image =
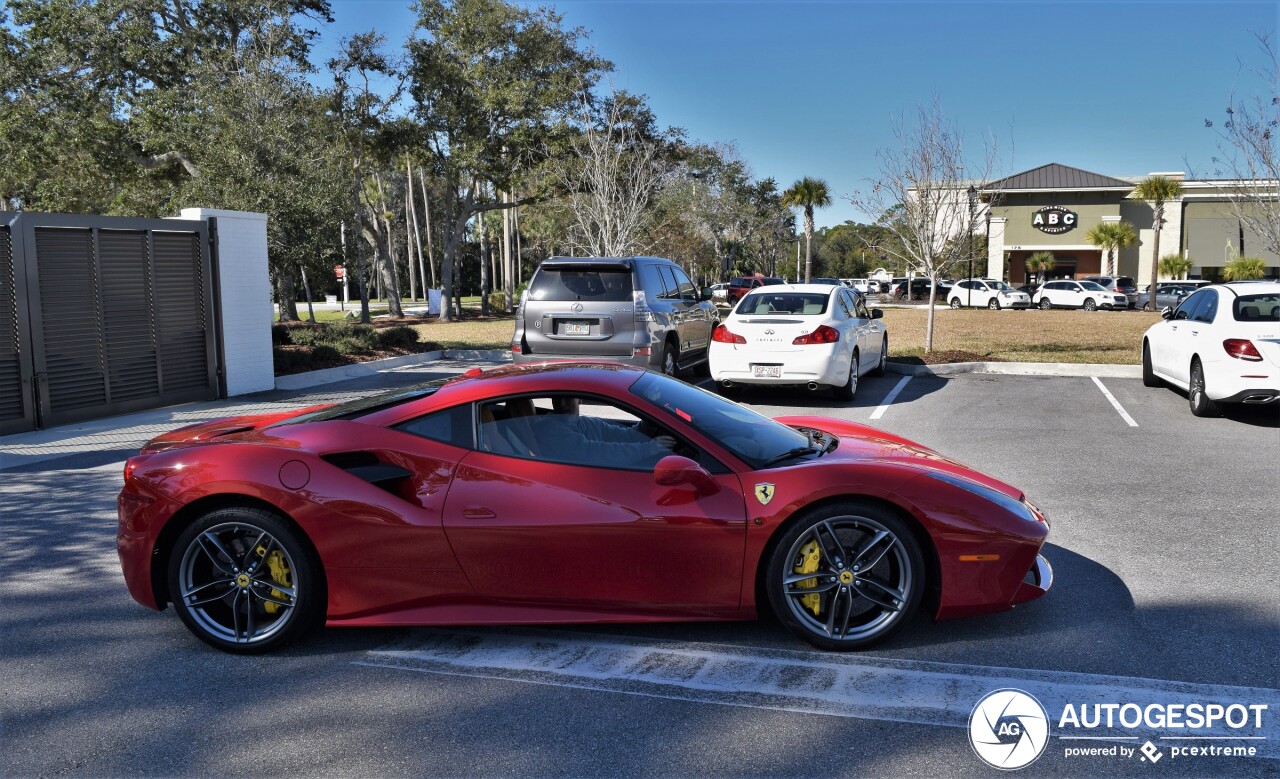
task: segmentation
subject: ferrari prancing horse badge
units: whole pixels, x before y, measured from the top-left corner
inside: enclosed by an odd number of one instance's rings
[[[762,505],[767,505],[773,498],[776,486],[772,483],[760,483],[755,486],[755,496]]]

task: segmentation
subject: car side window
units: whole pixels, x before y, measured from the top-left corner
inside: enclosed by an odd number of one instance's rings
[[[858,317],[870,320],[871,316],[863,298],[859,297],[856,300],[856,313]]]
[[[471,404],[465,404],[429,413],[396,425],[396,429],[417,436],[463,448],[474,448]]]
[[[648,298],[658,298],[663,297],[666,293],[666,287],[658,270],[657,266],[650,264],[642,264],[638,267],[641,288]]]
[[[678,291],[678,296],[687,300],[696,300],[697,296],[696,289],[686,274],[678,267],[668,268],[673,272]]]
[[[1216,316],[1218,305],[1218,293],[1214,290],[1203,290],[1204,301],[1191,315],[1191,320],[1209,323],[1213,322]]]
[[[1182,301],[1175,310],[1172,319],[1179,320],[1191,319],[1195,314],[1197,309],[1204,301],[1206,291],[1200,291],[1190,296]]]
[[[702,452],[675,435],[666,427],[603,399],[566,393],[553,395],[512,397],[480,404],[479,449],[493,454],[575,466],[651,472],[659,460],[670,454],[679,454],[707,464]]]
[[[678,299],[680,296],[679,288],[669,266],[663,265],[657,267],[657,268],[662,277],[664,284],[664,292],[660,297],[664,299]]]

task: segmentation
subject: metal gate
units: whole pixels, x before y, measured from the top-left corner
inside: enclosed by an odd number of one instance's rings
[[[14,216],[0,235],[0,365],[0,433],[50,426],[155,407],[218,397],[211,261],[206,223],[194,221],[24,213]]]

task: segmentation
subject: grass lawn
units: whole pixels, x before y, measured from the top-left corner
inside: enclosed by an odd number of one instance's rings
[[[1125,312],[1060,310],[992,311],[984,309],[940,309],[936,310],[934,351],[968,352],[977,355],[969,359],[1032,362],[1139,364],[1141,357],[1141,338],[1146,329],[1161,318],[1158,313],[1130,311]],[[886,308],[884,320],[890,335],[890,358],[918,358],[923,357],[927,310]]]
[[[972,353],[962,359],[1044,362],[1139,364],[1142,333],[1160,317],[1157,313],[1059,310],[999,311],[939,308],[936,313],[935,352]],[[422,340],[436,342],[450,349],[508,349],[515,324],[510,317],[491,317],[444,324],[434,323],[414,325]],[[884,320],[890,334],[891,357],[918,363],[923,354],[927,310],[886,308]]]

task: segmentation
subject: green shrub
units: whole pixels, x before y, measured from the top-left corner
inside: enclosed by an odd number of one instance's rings
[[[407,326],[401,325],[377,331],[377,337],[376,341],[379,348],[384,349],[405,348],[417,343],[420,337],[416,330]]]
[[[488,298],[488,304],[491,311],[497,311],[501,312],[506,310],[506,296],[504,291],[494,291],[489,293]]]
[[[328,345],[319,345],[311,349],[307,358],[308,362],[315,362],[333,360],[339,359],[343,356],[340,350]]]

